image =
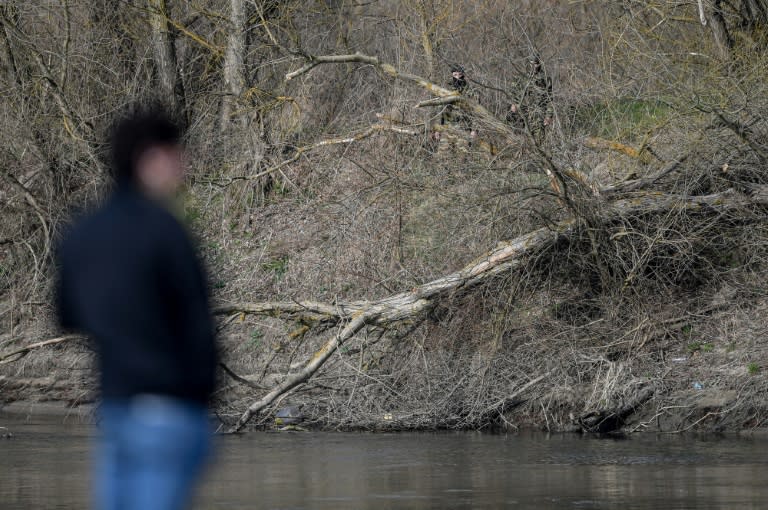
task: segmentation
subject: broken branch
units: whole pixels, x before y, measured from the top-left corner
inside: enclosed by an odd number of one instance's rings
[[[11,352],[0,356],[0,364],[4,364],[16,361],[20,359],[33,350],[52,345],[63,343],[72,340],[81,339],[82,337],[78,335],[66,335],[64,336],[58,337],[51,339],[30,344]]]

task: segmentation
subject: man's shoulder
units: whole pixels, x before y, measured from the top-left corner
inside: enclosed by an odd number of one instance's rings
[[[168,240],[175,240],[185,235],[185,231],[174,215],[163,206],[143,197],[116,193],[99,206],[76,219],[63,231],[61,247],[65,249],[70,246],[96,245],[101,243],[122,244],[156,242],[163,243]]]
[[[90,238],[98,238],[102,232],[112,230],[112,223],[110,220],[111,215],[109,202],[106,202],[86,211],[81,211],[72,217],[69,224],[64,227],[62,233],[62,247],[73,245],[86,241]]]
[[[172,244],[187,243],[189,238],[187,231],[175,214],[166,206],[153,200],[144,197],[132,205],[133,209],[129,217],[122,219],[127,223],[126,228],[137,232],[149,243],[153,243],[158,246],[165,246]]]

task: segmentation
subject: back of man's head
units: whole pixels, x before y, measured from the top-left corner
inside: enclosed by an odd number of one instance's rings
[[[115,179],[119,183],[126,183],[135,181],[137,163],[144,152],[156,146],[180,146],[181,131],[178,125],[161,106],[151,106],[142,108],[137,108],[117,120],[112,130],[110,138],[111,146],[111,157]]]

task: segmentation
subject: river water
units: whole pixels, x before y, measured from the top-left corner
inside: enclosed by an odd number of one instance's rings
[[[601,439],[569,435],[520,434],[516,435],[488,435],[473,433],[410,433],[388,434],[346,433],[258,433],[218,438],[217,458],[198,491],[194,509],[448,509],[457,508],[614,509],[768,509],[768,438],[702,438],[643,435],[624,440]],[[0,423],[14,434],[11,439],[0,439],[0,509],[78,509],[88,507],[90,442],[96,430],[76,419],[0,416]]]

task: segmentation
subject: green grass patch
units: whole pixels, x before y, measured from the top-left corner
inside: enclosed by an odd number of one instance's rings
[[[750,375],[755,375],[759,373],[761,369],[759,365],[758,364],[753,362],[754,363],[749,363],[747,366],[747,370]]]
[[[272,272],[278,278],[284,276],[288,269],[289,258],[287,255],[282,257],[264,262],[261,266],[262,269],[267,272]]]
[[[671,112],[670,106],[660,100],[647,100],[624,98],[602,102],[583,109],[577,113],[577,123],[592,136],[614,140],[640,140],[650,130],[667,120]]]
[[[184,216],[184,220],[187,225],[194,225],[201,217],[201,211],[197,208],[193,206],[189,206],[185,208]]]
[[[703,352],[708,353],[714,351],[714,346],[712,343],[704,342],[690,342],[687,347],[688,351],[692,353],[699,352]]]
[[[260,329],[256,329],[251,332],[250,337],[250,344],[253,348],[257,348],[261,347],[262,340],[264,336],[264,334]]]

